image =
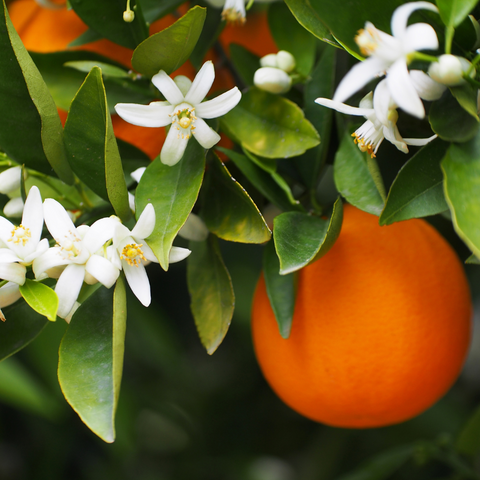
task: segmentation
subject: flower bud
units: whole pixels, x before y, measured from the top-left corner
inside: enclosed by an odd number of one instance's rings
[[[469,68],[471,64],[469,61],[462,57],[455,56],[450,54],[444,54],[439,57],[437,62],[432,63],[429,68],[428,73],[432,79],[442,84],[449,86],[456,86],[465,83],[465,81],[462,76]],[[475,70],[472,70],[472,78],[475,74]]]
[[[11,199],[6,203],[4,207],[3,212],[6,217],[21,217],[23,213],[24,205],[23,199],[19,196]]]
[[[20,188],[21,182],[21,177],[22,167],[18,166],[9,168],[1,173],[0,174],[0,193],[4,194],[8,194]]]
[[[268,54],[260,59],[260,63],[261,67],[271,67],[278,68],[277,58],[277,54]]]
[[[22,297],[19,290],[19,284],[12,282],[8,282],[0,288],[0,307],[3,308],[8,306],[12,304]]]
[[[132,23],[135,18],[135,15],[133,11],[131,10],[125,10],[123,14],[123,20],[128,23]]]
[[[277,61],[278,67],[288,73],[289,73],[294,70],[296,66],[296,62],[294,56],[290,53],[286,51],[282,50],[277,53]]]
[[[278,94],[285,93],[291,88],[292,81],[288,74],[284,71],[278,68],[266,67],[262,67],[255,72],[254,79],[254,84],[261,89],[268,92]]]

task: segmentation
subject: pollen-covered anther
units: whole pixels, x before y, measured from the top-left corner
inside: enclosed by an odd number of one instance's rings
[[[241,24],[243,25],[246,21],[246,19],[244,15],[239,11],[233,8],[225,10],[223,10],[222,15],[222,20],[226,21],[228,23],[237,24]]]
[[[144,244],[139,244],[131,243],[133,244],[128,244],[124,247],[120,256],[121,259],[127,261],[128,265],[137,267],[141,264],[142,260],[146,262],[146,259],[141,248]]]
[[[8,239],[8,241],[12,241],[13,243],[18,244],[22,243],[23,246],[27,243],[31,236],[30,229],[25,227],[22,225],[19,226],[14,228],[11,233],[11,238]]]
[[[375,27],[367,27],[369,28],[359,30],[357,36],[355,37],[355,41],[359,47],[362,54],[366,56],[370,56],[377,48],[379,44],[380,39]]]

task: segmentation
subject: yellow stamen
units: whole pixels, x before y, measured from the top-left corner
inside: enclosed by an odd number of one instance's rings
[[[28,241],[31,236],[30,229],[28,228],[23,227],[23,225],[19,226],[14,228],[11,233],[11,238],[7,240],[9,241],[13,241],[13,243],[17,244],[22,243],[22,245],[25,245]]]
[[[121,259],[127,261],[128,265],[137,267],[141,264],[142,260],[146,262],[146,259],[141,248],[143,244],[136,245],[138,244],[132,243],[134,244],[128,244],[124,247],[120,256]]]

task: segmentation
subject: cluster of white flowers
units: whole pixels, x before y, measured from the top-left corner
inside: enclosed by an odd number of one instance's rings
[[[424,118],[425,110],[422,100],[432,101],[440,98],[447,86],[458,85],[466,81],[462,78],[469,68],[471,64],[465,59],[451,55],[443,55],[437,58],[430,57],[431,64],[428,73],[418,70],[409,70],[408,66],[421,50],[436,50],[439,45],[434,28],[424,22],[407,26],[409,17],[415,10],[424,9],[438,13],[437,7],[430,2],[421,1],[402,5],[395,10],[391,22],[392,36],[377,29],[369,21],[355,39],[362,53],[369,58],[355,65],[341,81],[332,100],[324,98],[315,99],[317,103],[346,114],[364,116],[367,121],[352,135],[361,150],[366,151],[373,157],[385,138],[403,152],[408,153],[408,145],[424,145],[434,139],[436,135],[422,139],[402,138],[397,128],[398,108],[418,118]],[[374,90],[362,99],[359,109],[342,103],[374,78],[386,75]]]
[[[152,204],[148,204],[140,215],[134,228],[130,230],[115,216],[99,219],[90,226],[86,225],[75,226],[65,208],[54,199],[46,199],[43,203],[38,187],[32,186],[27,196],[20,225],[16,226],[4,217],[0,217],[0,278],[9,282],[0,289],[0,308],[9,305],[20,297],[18,286],[25,283],[27,267],[31,266],[37,280],[41,280],[48,277],[57,279],[55,290],[59,300],[58,316],[69,320],[78,306],[77,299],[84,282],[91,285],[99,282],[108,288],[113,287],[122,269],[133,292],[143,305],[148,306],[151,301],[150,286],[145,267],[148,262],[159,262],[145,240],[153,232],[155,225],[155,212]],[[170,255],[171,263],[181,261],[190,254],[190,250],[173,246]],[[41,239],[44,222],[56,244],[50,247],[49,241],[45,238]]]
[[[295,59],[291,53],[283,50],[282,50],[275,54],[270,54],[265,56],[260,59],[260,63],[261,67],[254,73],[254,84],[261,89],[276,94],[280,94],[288,92],[290,90],[292,83],[292,78],[290,74],[294,71],[296,64]]]

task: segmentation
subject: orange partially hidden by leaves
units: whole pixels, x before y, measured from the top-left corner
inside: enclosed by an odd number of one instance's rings
[[[341,234],[332,249],[323,257],[300,271],[296,304],[290,338],[281,338],[267,295],[263,279],[258,283],[253,304],[252,322],[254,346],[263,373],[275,392],[292,408],[306,417],[333,426],[355,428],[378,427],[402,422],[426,410],[444,394],[457,378],[467,353],[471,331],[471,299],[464,271],[454,251],[435,229],[423,220],[410,220],[383,227],[379,226],[377,217],[347,205]]]

